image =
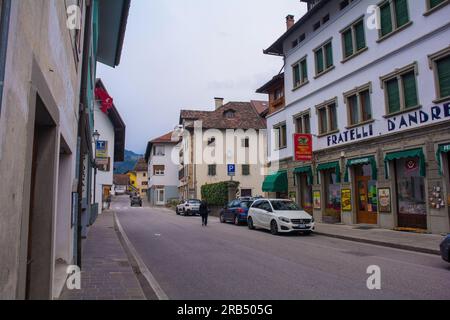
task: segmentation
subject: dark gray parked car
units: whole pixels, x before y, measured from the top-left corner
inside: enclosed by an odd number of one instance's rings
[[[443,241],[440,246],[441,252],[442,257],[444,261],[450,262],[450,233]]]
[[[131,199],[131,207],[138,206],[142,207],[142,198],[139,196],[132,196]]]

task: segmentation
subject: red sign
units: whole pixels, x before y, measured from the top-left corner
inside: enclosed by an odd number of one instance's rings
[[[305,162],[310,161],[312,161],[313,155],[313,146],[312,135],[310,134],[294,134],[294,155],[295,161]]]

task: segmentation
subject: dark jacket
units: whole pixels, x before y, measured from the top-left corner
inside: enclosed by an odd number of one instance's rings
[[[208,215],[209,213],[208,207],[206,202],[204,201],[202,201],[200,205],[199,210],[200,215],[205,216],[203,215]]]

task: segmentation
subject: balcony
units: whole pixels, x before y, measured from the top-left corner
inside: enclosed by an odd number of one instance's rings
[[[275,112],[285,107],[285,98],[284,96],[275,100],[271,100],[269,106],[269,112],[270,114]]]

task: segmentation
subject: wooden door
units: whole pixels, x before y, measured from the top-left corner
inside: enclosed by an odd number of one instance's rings
[[[355,190],[355,194],[357,214],[357,224],[377,224],[377,212],[373,212],[373,210],[371,210],[371,206],[369,194],[369,183],[370,177],[362,176],[357,176],[356,179]]]

